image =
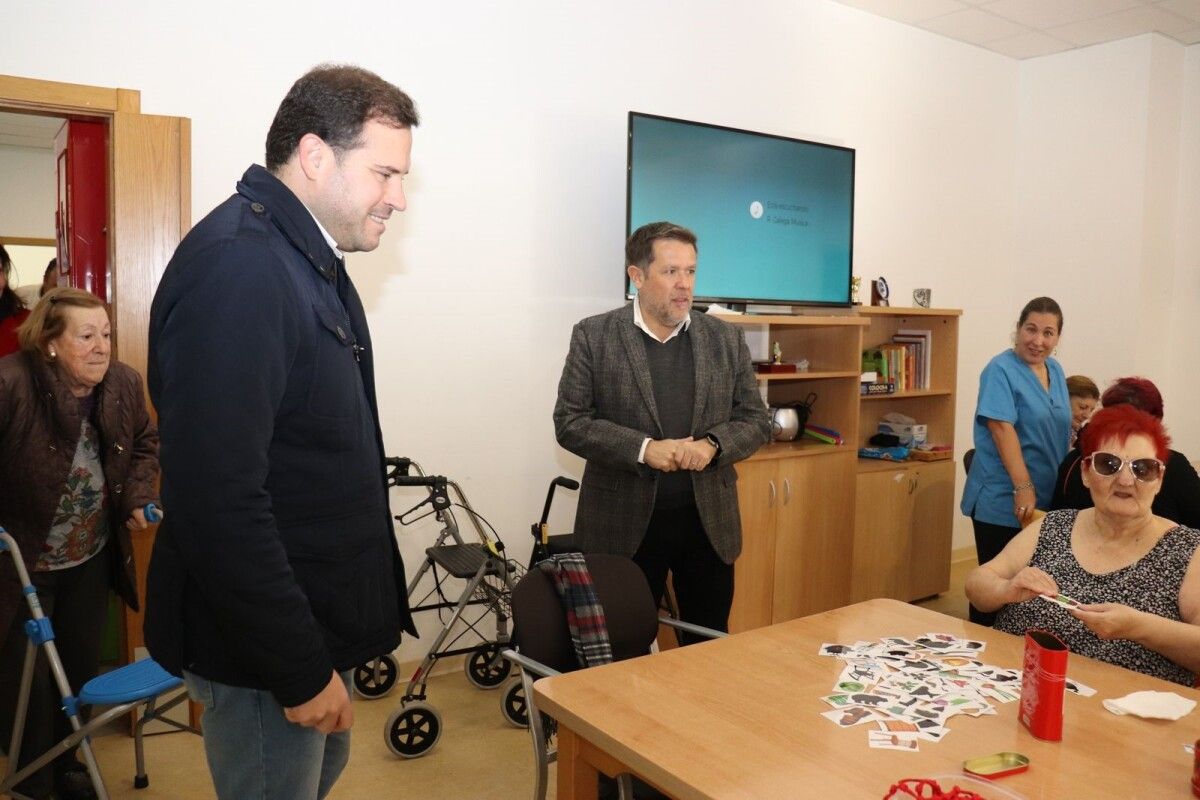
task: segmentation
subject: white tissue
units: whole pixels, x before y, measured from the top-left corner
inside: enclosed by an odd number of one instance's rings
[[[1151,719],[1177,720],[1190,713],[1196,707],[1196,701],[1188,699],[1172,692],[1142,691],[1132,693],[1120,698],[1102,700],[1103,706],[1111,712],[1118,715],[1128,714]]]

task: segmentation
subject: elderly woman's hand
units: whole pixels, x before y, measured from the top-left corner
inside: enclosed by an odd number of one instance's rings
[[[1101,603],[1099,604],[1083,604],[1068,611],[1101,639],[1105,640],[1116,639],[1132,639],[1138,620],[1144,613],[1122,604],[1112,603]]]
[[[1028,601],[1042,594],[1058,595],[1058,588],[1056,582],[1050,575],[1039,568],[1030,566],[1026,566],[1016,573],[1008,582],[1005,593],[1005,603],[1016,603]]]
[[[136,508],[130,515],[125,524],[132,531],[139,531],[147,529],[148,525],[143,508]]]

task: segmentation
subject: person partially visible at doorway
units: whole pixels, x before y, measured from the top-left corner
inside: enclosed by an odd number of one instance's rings
[[[42,282],[38,284],[28,284],[17,287],[15,291],[22,300],[27,308],[32,309],[43,295],[58,285],[58,279],[57,258],[52,258],[45,269]]]
[[[1100,393],[1097,384],[1085,375],[1073,375],[1066,378],[1066,383],[1071,404],[1072,417],[1069,447],[1075,447],[1079,431],[1086,423],[1099,404]]]
[[[148,415],[140,376],[131,367],[111,360],[111,327],[103,302],[89,292],[65,287],[48,292],[18,331],[22,351],[0,359],[0,524],[16,540],[46,616],[52,621],[57,649],[73,693],[97,674],[102,634],[110,589],[115,589],[132,608],[137,609],[131,531],[147,528],[143,507],[156,500],[158,434]],[[27,643],[21,610],[26,603],[13,561],[6,555],[0,559],[0,736],[7,748],[15,714]],[[44,654],[39,656],[34,673],[20,754],[9,754],[20,766],[37,758],[72,731]],[[71,748],[21,783],[16,790],[27,797],[78,800],[96,797],[89,776]]]
[[[974,424],[975,455],[968,474],[960,508],[972,520],[979,563],[984,564],[995,558],[1020,530],[1032,522],[1038,509],[1049,508],[1057,468],[1066,454],[1072,414],[1064,372],[1052,355],[1061,335],[1063,316],[1059,303],[1048,297],[1037,297],[1026,304],[1019,317],[1013,347],[994,357],[982,371]],[[995,616],[970,606],[970,621],[990,626]]]
[[[58,286],[58,262],[57,258],[51,258],[44,272],[43,279],[39,293],[39,298]]]
[[[23,301],[9,284],[13,266],[11,258],[5,248],[0,244],[0,358],[16,352],[19,348],[16,330],[28,317],[30,312]]]

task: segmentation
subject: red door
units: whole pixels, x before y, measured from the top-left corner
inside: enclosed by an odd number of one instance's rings
[[[67,120],[56,137],[55,145],[57,169],[56,229],[59,273],[59,285],[68,285],[91,292],[107,303],[111,302],[107,235],[108,193],[108,156],[107,123],[102,121]]]

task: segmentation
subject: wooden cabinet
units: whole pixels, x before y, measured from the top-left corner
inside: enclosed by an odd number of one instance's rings
[[[853,547],[853,518],[842,505],[829,499],[853,496],[855,455],[846,451],[824,455],[753,458],[738,465],[738,491],[743,531],[743,552],[735,564],[735,596],[729,622],[731,632],[746,630],[846,605],[850,602]]]
[[[778,473],[783,487],[776,523],[773,623],[843,606],[850,603],[853,547],[853,518],[842,498],[848,499],[854,491],[855,454],[845,453],[779,460]]]
[[[746,460],[737,465],[738,481],[738,498],[742,528],[742,551],[735,564],[734,600],[729,619],[729,628],[733,633],[772,624],[775,563],[777,505],[779,498],[777,461],[771,460]]]
[[[743,550],[735,566],[735,594],[730,619],[731,632],[750,629],[876,597],[912,600],[948,590],[954,502],[954,461],[885,463],[856,457],[885,415],[896,410],[928,426],[929,440],[953,446],[957,365],[958,310],[940,309],[859,308],[845,315],[726,317],[761,344],[779,342],[786,360],[808,359],[808,372],[762,375],[759,382],[769,406],[816,396],[811,422],[842,433],[843,443],[835,446],[809,439],[770,443],[738,466],[738,493],[743,529]],[[862,349],[889,342],[900,329],[930,330],[930,381],[927,389],[866,398],[859,394]]]
[[[954,462],[895,464],[880,462],[860,468],[856,481],[853,557],[852,602],[881,597],[911,601],[946,591],[949,582],[954,490]]]
[[[739,503],[742,518],[743,551],[735,566],[735,595],[729,623],[732,631],[745,630],[841,606],[849,602],[853,544],[853,505],[858,419],[861,332],[870,322],[853,313],[839,316],[767,316],[726,318],[763,342],[779,343],[786,360],[808,360],[808,372],[760,375],[760,384],[769,406],[816,397],[810,422],[841,432],[844,444],[832,445],[807,438],[769,444],[737,466]]]
[[[854,601],[884,596],[908,601],[937,594],[948,590],[955,493],[954,461],[889,463],[860,458],[855,492],[854,557]],[[927,426],[929,442],[954,447],[959,311],[946,309],[862,308],[859,313],[871,322],[863,332],[863,349],[886,345],[899,330],[922,330],[930,332],[930,381],[927,389],[864,397],[860,399],[859,444],[865,446],[883,417],[892,411],[904,414]]]

